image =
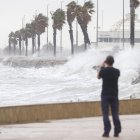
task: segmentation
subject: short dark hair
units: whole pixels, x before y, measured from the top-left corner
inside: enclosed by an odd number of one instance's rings
[[[110,55],[109,57],[108,55],[106,59],[105,62],[106,63],[109,65],[113,65],[114,61],[114,57]]]

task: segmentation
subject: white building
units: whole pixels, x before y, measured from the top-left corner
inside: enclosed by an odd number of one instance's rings
[[[123,24],[123,20],[121,20],[119,21],[113,25],[110,31],[99,31],[98,41],[101,42],[109,42],[107,43],[116,42],[122,42],[123,40],[123,28],[122,30]],[[124,20],[124,42],[128,43],[129,41],[130,43],[130,14],[127,14]],[[140,20],[139,20],[137,15],[136,14],[135,31],[135,43],[140,43]]]

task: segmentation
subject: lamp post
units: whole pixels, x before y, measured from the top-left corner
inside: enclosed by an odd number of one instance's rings
[[[22,28],[25,28],[25,14],[22,19]],[[23,52],[22,53],[24,54],[24,40],[22,40],[22,50]]]
[[[34,52],[38,51],[37,50],[37,46],[36,43],[37,41],[36,36],[35,34],[34,43]],[[38,13],[37,9],[36,11],[35,9],[35,15],[33,16],[37,17]]]
[[[104,11],[102,9],[102,32],[104,29]]]
[[[98,47],[98,0],[97,1],[97,17],[96,30],[96,47]]]
[[[61,28],[60,35],[60,50],[62,54],[63,45],[62,47],[62,30]],[[62,5],[63,1],[61,1],[61,11],[62,9]]]
[[[134,0],[130,0],[130,44],[133,49],[135,42],[135,36],[134,32],[135,28],[135,13]]]
[[[47,47],[48,45],[48,41],[49,37],[48,32],[48,26],[47,28],[47,37],[46,42],[47,40]],[[49,5],[47,3],[47,19],[48,17]]]
[[[123,45],[123,50],[124,48],[124,0],[123,1],[123,41],[122,39]]]
[[[76,45],[78,48],[78,23],[76,19]],[[77,0],[77,4],[78,4],[78,0]]]

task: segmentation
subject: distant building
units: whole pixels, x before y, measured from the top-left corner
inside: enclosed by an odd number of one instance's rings
[[[105,43],[109,42],[107,43],[118,42],[123,42],[123,37],[122,39],[123,34],[122,36],[122,31],[101,31],[100,30],[99,35],[98,41],[101,42],[107,42]],[[124,34],[124,42],[126,43],[130,42],[130,31],[125,31]],[[135,31],[135,43],[140,43],[140,31]]]
[[[110,31],[99,31],[98,41],[101,42],[109,43],[118,42],[123,42],[123,31],[122,27],[123,23],[123,20],[121,20],[119,21],[113,25]],[[124,42],[128,43],[129,41],[130,43],[130,14],[127,14],[124,20]],[[136,15],[135,30],[135,43],[140,43],[140,20],[138,19],[138,15]]]

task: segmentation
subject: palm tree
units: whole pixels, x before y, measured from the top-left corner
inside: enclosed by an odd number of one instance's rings
[[[13,37],[13,41],[14,51],[14,56],[16,53],[16,49],[17,41],[14,33]]]
[[[93,11],[94,5],[91,1],[86,1],[88,2],[85,2],[83,6],[77,5],[77,10],[76,12],[77,20],[82,30],[84,36],[85,48],[86,50],[87,48],[87,44],[90,44],[90,41],[87,30],[88,25],[91,20],[91,14],[93,14],[94,10]]]
[[[54,56],[56,56],[56,38],[57,30],[62,30],[62,28],[65,23],[65,11],[62,10],[62,9],[58,9],[52,14],[53,26],[52,24],[53,30],[53,35],[54,49]]]
[[[24,44],[25,36],[25,31],[23,27],[21,30],[20,28],[21,38],[21,42],[22,40]],[[23,51],[23,53],[24,53],[24,52]]]
[[[31,27],[32,37],[32,53],[34,54],[36,50],[35,49],[36,43],[35,45],[36,41],[35,43],[36,37],[36,23],[34,19],[31,23]]]
[[[34,54],[35,40],[36,33],[35,30],[35,21],[32,21],[31,25],[30,23],[28,23],[26,24],[26,28],[27,32],[31,35],[32,41],[32,54]],[[27,37],[30,38],[30,37],[31,36]]]
[[[22,39],[21,36],[21,32],[19,30],[15,32],[15,36],[19,42],[19,53],[21,56],[21,43]]]
[[[67,5],[67,20],[69,27],[69,31],[71,43],[71,54],[73,55],[74,54],[74,50],[73,41],[74,41],[73,36],[73,31],[72,27],[73,29],[72,24],[76,16],[76,11],[77,5],[75,1],[73,1],[71,2]]]
[[[48,27],[48,17],[44,16],[43,14],[39,14],[39,15],[35,17],[35,25],[36,33],[38,37],[38,52],[40,52],[40,35],[45,32],[45,28]]]
[[[8,37],[9,37],[9,41],[8,39],[9,45],[9,56],[11,53],[11,46],[12,42],[11,44],[12,41],[11,41],[14,34],[15,33],[11,32]]]
[[[31,38],[31,34],[28,30],[27,28],[23,28],[19,31],[21,32],[22,40],[25,41],[26,50],[25,53],[26,51],[26,56],[28,56],[28,38]]]
[[[140,2],[137,0],[130,0],[130,17],[131,15],[130,19],[131,17],[130,24],[130,29],[131,27],[130,32],[130,42],[132,49],[134,47],[135,41],[135,32],[134,34],[135,30],[135,10],[140,4]]]

